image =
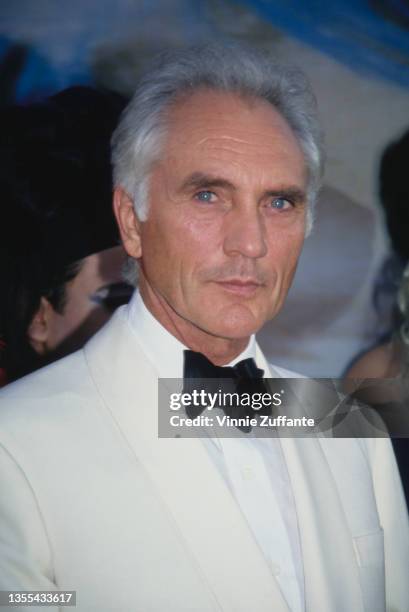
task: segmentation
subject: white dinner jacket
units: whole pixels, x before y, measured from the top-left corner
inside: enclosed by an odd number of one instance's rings
[[[190,438],[168,439],[157,437],[157,374],[153,365],[147,361],[128,325],[124,309],[119,309],[109,323],[80,351],[12,385],[0,393],[0,589],[56,589],[77,591],[77,612],[290,612],[277,582],[237,504],[200,440]],[[302,549],[307,612],[409,612],[409,527],[401,487],[388,439],[298,439],[281,439],[295,500]]]

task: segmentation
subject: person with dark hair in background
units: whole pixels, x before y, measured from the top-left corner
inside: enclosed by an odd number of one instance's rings
[[[85,87],[72,87],[38,104],[8,107],[0,111],[0,190],[1,194],[0,287],[0,366],[3,376],[3,383],[12,381],[46,364],[81,347],[88,338],[108,320],[114,308],[130,297],[129,286],[122,282],[121,274],[124,258],[112,210],[112,175],[110,163],[110,139],[125,103],[120,95]]]
[[[378,310],[382,327],[386,329],[376,346],[355,358],[345,374],[347,379],[409,379],[409,192],[408,173],[409,151],[409,131],[405,131],[402,137],[388,145],[382,155],[379,174],[379,194],[385,217],[385,221],[391,245],[391,253],[384,263],[375,286],[374,297],[375,305]],[[389,386],[389,391],[380,392],[380,386],[374,391],[365,390],[356,392],[355,395],[375,407],[387,402],[409,402],[409,398],[401,397],[401,385]],[[409,506],[409,439],[396,437],[393,441],[407,500]]]
[[[391,143],[382,154],[379,173],[379,194],[384,214],[386,226],[390,240],[391,252],[383,264],[375,285],[374,294],[375,307],[379,313],[380,325],[384,331],[378,341],[376,346],[355,358],[347,371],[347,376],[359,378],[385,378],[397,376],[401,371],[405,358],[405,338],[400,331],[406,329],[405,321],[408,317],[402,297],[399,304],[398,296],[401,283],[405,283],[404,271],[409,261],[409,241],[408,237],[409,219],[409,185],[407,179],[407,171],[409,156],[409,130],[400,139]]]
[[[305,236],[311,229],[314,205],[323,170],[323,153],[314,97],[303,75],[276,64],[269,56],[237,46],[210,45],[203,48],[184,49],[162,59],[147,71],[113,135],[114,208],[124,247],[138,273],[138,291],[81,350],[0,391],[0,590],[77,590],[76,610],[106,612],[408,612],[409,522],[394,458],[388,438],[345,438],[284,436],[273,426],[266,437],[238,429],[236,434],[193,436],[173,430],[163,437],[157,429],[161,416],[170,412],[170,404],[159,404],[160,378],[182,390],[195,378],[228,378],[238,398],[243,386],[283,389],[282,379],[295,375],[268,363],[256,341],[255,333],[280,310],[292,281]]]

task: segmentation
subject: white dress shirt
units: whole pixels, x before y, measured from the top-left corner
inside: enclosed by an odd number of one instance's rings
[[[279,438],[254,438],[250,433],[245,436],[236,438],[202,438],[211,458],[225,480],[236,500],[281,589],[291,612],[304,612],[304,577],[296,511],[292,490]],[[131,328],[142,349],[157,371],[160,378],[183,378],[184,354],[186,347],[163,327],[146,308],[138,291],[136,291],[128,306],[128,317]],[[227,365],[234,365],[240,360],[253,357],[258,365],[256,357],[256,341],[253,335],[246,349],[237,358]],[[266,377],[271,376],[270,372],[265,372]]]

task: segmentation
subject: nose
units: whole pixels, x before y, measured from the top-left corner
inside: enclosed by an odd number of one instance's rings
[[[260,210],[254,204],[251,206],[238,206],[230,211],[225,217],[224,250],[227,255],[235,255],[239,254],[248,258],[254,259],[264,257],[267,253],[267,246],[264,222]]]

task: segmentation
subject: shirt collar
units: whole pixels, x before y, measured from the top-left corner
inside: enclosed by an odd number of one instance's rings
[[[127,307],[128,322],[142,349],[157,371],[160,378],[183,378],[183,373],[184,355],[183,351],[188,348],[162,326],[146,307],[138,290],[137,289]],[[225,365],[234,365],[243,359],[256,357],[256,344],[254,335],[250,337],[249,343],[245,350],[231,362]]]

